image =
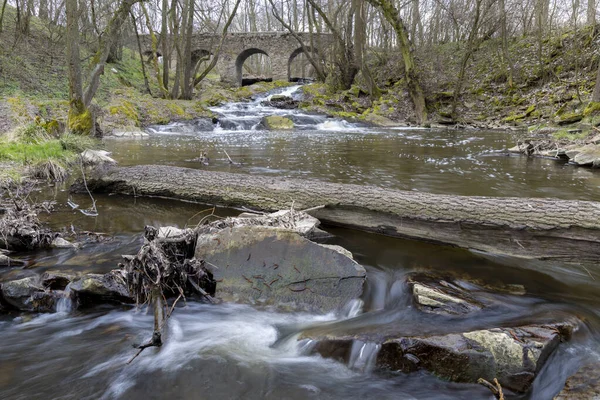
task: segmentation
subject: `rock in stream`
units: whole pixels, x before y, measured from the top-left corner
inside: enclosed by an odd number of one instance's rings
[[[365,269],[341,251],[311,242],[293,230],[260,226],[241,226],[226,228],[215,233],[199,236],[196,249],[196,258],[205,260],[207,269],[209,269],[217,283],[215,295],[227,301],[249,302],[253,304],[274,305],[285,308],[304,310],[323,313],[339,309],[350,300],[360,296],[366,276]]]

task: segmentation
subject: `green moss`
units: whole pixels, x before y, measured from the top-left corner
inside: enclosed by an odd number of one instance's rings
[[[167,102],[166,106],[171,112],[173,114],[176,116],[181,117],[185,117],[186,113],[184,109],[179,105],[173,102]]]
[[[590,102],[586,107],[584,110],[583,115],[587,117],[587,116],[594,115],[600,113],[600,102]]]
[[[121,99],[119,105],[110,106],[109,111],[111,115],[120,115],[125,117],[137,127],[141,126],[140,125],[140,118],[136,107],[131,102],[127,100]]]
[[[568,132],[570,131],[566,129],[562,129],[558,131],[551,134],[555,139],[560,140],[567,140],[572,141],[584,139],[588,136],[590,132],[588,131],[583,131],[578,133],[574,133]]]
[[[294,128],[294,122],[288,118],[280,116],[272,115],[264,118],[264,122],[266,127],[270,130],[290,130]]]
[[[328,113],[333,116],[345,119],[355,119],[359,118],[359,114],[355,112],[343,111],[335,111]]]
[[[68,121],[67,127],[70,132],[75,134],[86,135],[90,134],[92,132],[93,124],[93,120],[92,115],[90,110],[82,106],[79,108],[76,107],[69,110]]]

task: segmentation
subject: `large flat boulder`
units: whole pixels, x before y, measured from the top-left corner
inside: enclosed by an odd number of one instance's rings
[[[215,295],[223,300],[243,302],[254,304],[275,305],[286,309],[303,310],[323,313],[339,309],[350,300],[360,296],[366,276],[364,268],[342,252],[311,242],[293,230],[262,226],[232,226],[215,232],[199,235],[194,258],[205,260],[208,269],[217,283]]]

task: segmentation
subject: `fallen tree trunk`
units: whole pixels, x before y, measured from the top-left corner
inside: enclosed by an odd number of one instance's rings
[[[271,211],[288,208],[305,209],[325,205],[309,213],[327,224],[349,227],[394,236],[437,242],[491,253],[536,259],[551,260],[583,266],[578,272],[586,275],[594,273],[600,277],[600,202],[569,201],[553,199],[477,197],[442,195],[408,191],[390,190],[376,187],[207,171],[167,166],[149,165],[114,169],[101,176],[87,181],[91,191],[167,197],[232,207],[242,206]],[[73,190],[86,190],[80,186],[74,185]]]

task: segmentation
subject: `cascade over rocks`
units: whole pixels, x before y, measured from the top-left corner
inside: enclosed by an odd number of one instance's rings
[[[470,284],[474,292],[461,287],[459,282],[423,273],[413,273],[407,277],[406,283],[411,290],[411,297],[418,313],[432,313],[430,325],[435,329],[403,326],[389,330],[351,330],[325,325],[306,328],[299,340],[309,340],[314,344],[312,351],[326,357],[348,364],[357,342],[379,347],[374,362],[375,369],[383,371],[413,372],[419,370],[426,370],[444,379],[457,382],[476,383],[482,378],[490,382],[497,378],[503,388],[518,392],[526,392],[550,355],[561,341],[569,340],[573,332],[579,325],[579,320],[571,317],[565,317],[554,323],[531,323],[512,327],[472,328],[478,324],[460,325],[461,317],[468,317],[470,321],[480,316],[485,319],[485,312],[495,305],[493,298],[482,286]],[[451,322],[465,331],[449,331],[438,326]],[[496,314],[502,310],[490,310]],[[409,306],[405,312],[411,313]]]
[[[528,325],[511,328],[496,328],[441,335],[425,336],[409,336],[387,337],[375,342],[379,344],[380,348],[375,361],[375,367],[379,370],[397,371],[407,373],[419,370],[426,370],[444,379],[456,382],[477,383],[480,377],[490,382],[497,377],[502,387],[518,392],[524,392],[528,390],[541,368],[561,341],[568,340],[578,323],[574,320],[557,323],[541,325]],[[367,343],[372,343],[363,336],[358,339],[354,336],[334,333],[316,337],[303,335],[303,339],[310,339],[316,341],[313,351],[324,357],[348,363],[352,351],[353,343],[357,340]]]

